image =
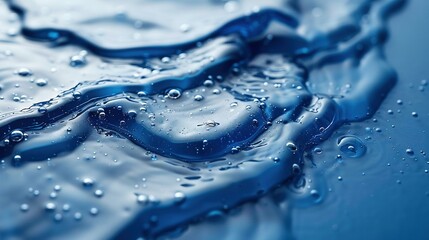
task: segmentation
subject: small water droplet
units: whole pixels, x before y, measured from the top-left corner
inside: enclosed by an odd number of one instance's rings
[[[203,84],[205,87],[212,87],[214,84],[213,80],[208,79],[204,81]]]
[[[195,101],[201,101],[205,98],[201,95],[195,95],[194,98]]]
[[[33,74],[31,70],[27,68],[20,68],[17,72],[19,76],[26,77],[31,76]]]
[[[140,204],[144,204],[148,203],[149,200],[147,196],[148,195],[140,194],[138,195],[137,196],[137,202]]]
[[[104,192],[102,190],[98,189],[94,191],[94,195],[99,198],[101,198],[104,194]]]
[[[80,212],[76,212],[74,215],[74,219],[77,221],[80,221],[82,218],[82,214]]]
[[[174,197],[174,201],[177,203],[181,203],[185,201],[186,197],[184,193],[179,191],[177,192],[175,192]]]
[[[298,149],[296,145],[292,142],[288,142],[286,145],[286,147],[287,147],[293,152],[297,151]]]
[[[47,81],[47,80],[43,78],[38,78],[40,79],[36,79],[35,82],[37,86],[41,87],[46,86],[48,82]]]
[[[87,64],[86,55],[87,57],[87,52],[85,51],[81,51],[78,55],[74,55],[70,57],[70,60],[69,65],[72,67],[82,67],[86,65]]]
[[[29,205],[24,203],[25,204],[21,204],[20,209],[22,212],[27,212],[29,209]]]
[[[180,98],[181,94],[181,91],[178,89],[170,89],[167,93],[167,97],[171,99],[176,99]]]
[[[91,210],[89,211],[91,215],[95,216],[96,215],[100,212],[99,211],[97,208],[93,207],[89,209]]]
[[[55,203],[51,202],[47,202],[49,203],[46,203],[45,208],[47,211],[52,211],[56,209],[56,207]]]
[[[94,183],[93,179],[86,177],[82,180],[82,184],[87,187],[89,187],[93,186]]]

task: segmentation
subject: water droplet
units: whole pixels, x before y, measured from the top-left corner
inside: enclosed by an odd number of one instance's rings
[[[20,209],[22,212],[27,212],[29,209],[29,205],[24,203],[25,204],[21,204]]]
[[[48,82],[47,81],[47,80],[43,78],[40,78],[35,80],[36,85],[41,87],[46,86]]]
[[[82,93],[78,91],[74,91],[73,94],[72,94],[75,99],[80,99],[82,95]]]
[[[418,117],[418,113],[417,112],[413,112],[410,114],[414,117]]]
[[[40,107],[38,110],[39,113],[43,114],[47,112],[47,108],[45,107]]]
[[[73,55],[70,59],[69,65],[72,67],[82,67],[86,65],[87,64],[86,55],[87,57],[87,53],[86,51],[82,51],[77,55]]]
[[[26,68],[20,68],[17,72],[19,76],[26,77],[30,76],[32,75],[32,71],[30,69]]]
[[[205,122],[205,125],[209,127],[214,127],[218,125],[219,125],[219,123],[213,120],[209,120]]]
[[[214,84],[213,80],[208,79],[204,81],[203,84],[205,87],[212,87]]]
[[[225,11],[229,12],[233,12],[237,10],[238,4],[236,1],[229,1],[225,3],[224,6]]]
[[[98,189],[94,191],[94,195],[99,198],[101,198],[104,194],[104,192],[102,190]]]
[[[201,101],[205,98],[201,95],[195,95],[194,98],[195,101]]]
[[[168,57],[163,57],[162,59],[161,57],[161,62],[164,63],[169,63],[170,62],[170,58]]]
[[[414,151],[412,149],[408,148],[407,150],[406,148],[406,153],[411,156],[415,155],[414,154]]]
[[[22,159],[20,155],[15,155],[13,158],[14,162],[20,162]]]
[[[56,207],[55,203],[51,202],[47,202],[49,203],[46,203],[45,208],[47,211],[52,211],[56,209]]]
[[[292,170],[293,174],[296,174],[297,175],[301,173],[301,169],[299,165],[297,164],[293,164],[292,166]]]
[[[80,221],[82,218],[82,214],[80,212],[76,212],[74,215],[74,219],[78,221]]]
[[[96,215],[100,212],[99,211],[97,208],[93,207],[89,209],[91,210],[89,211],[91,215],[95,216]]]
[[[186,33],[184,32],[188,32],[191,28],[189,24],[184,24],[180,25],[180,31]]]
[[[218,89],[214,89],[212,92],[213,94],[218,95],[222,92]]]
[[[310,191],[311,198],[312,197],[316,203],[320,202],[321,200],[321,196],[319,192],[317,190],[313,189]]]
[[[87,187],[89,187],[93,186],[94,182],[93,179],[87,177],[82,180],[82,184]]]
[[[355,136],[343,136],[338,139],[337,144],[340,149],[340,151],[344,154],[349,157],[355,158],[363,156],[366,152],[366,147],[362,141],[358,138]]]
[[[174,201],[177,203],[181,203],[185,201],[186,197],[184,193],[179,191],[177,192],[175,192],[174,197]]]
[[[176,99],[180,98],[181,94],[181,91],[178,89],[170,89],[167,93],[167,97],[171,99]]]
[[[141,97],[139,98],[144,97],[147,95],[144,91],[140,91],[138,92],[137,93],[138,97]]]
[[[140,204],[144,204],[148,203],[149,200],[147,196],[148,195],[140,194],[138,195],[137,196],[137,202]]]
[[[286,145],[286,147],[287,147],[293,152],[297,151],[298,149],[296,145],[292,142],[288,142]]]
[[[129,110],[127,114],[128,114],[128,115],[131,119],[135,119],[137,116],[137,112],[134,110]]]
[[[22,140],[24,137],[24,135],[22,131],[18,130],[15,130],[11,132],[10,136],[10,140],[14,142],[18,142],[22,141]]]
[[[54,220],[58,222],[62,220],[63,218],[62,214],[58,213],[57,212],[54,216]]]
[[[64,204],[62,208],[62,209],[64,212],[68,212],[70,209],[71,208],[69,204]]]

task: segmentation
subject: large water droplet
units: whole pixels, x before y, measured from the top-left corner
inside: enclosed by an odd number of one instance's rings
[[[176,99],[180,98],[181,94],[181,91],[178,89],[170,89],[167,93],[167,97],[171,99]]]

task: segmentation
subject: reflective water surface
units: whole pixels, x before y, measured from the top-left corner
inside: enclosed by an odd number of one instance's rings
[[[0,24],[4,30],[0,38],[0,122],[1,196],[0,238],[12,239],[300,239],[292,221],[293,211],[320,206],[335,194],[325,178],[344,163],[358,164],[371,155],[374,165],[381,154],[371,145],[385,130],[374,115],[397,81],[397,74],[384,55],[388,19],[405,4],[400,0],[323,1],[319,0],[215,1],[97,1],[11,0],[0,4]],[[405,155],[416,156],[421,151],[408,146]],[[347,182],[347,177],[337,175],[336,182]],[[425,113],[412,112],[409,116],[416,118]],[[396,106],[407,105],[398,98]],[[388,115],[397,114],[396,110],[388,109]],[[363,127],[369,120],[375,127]],[[349,185],[357,191],[360,186]]]

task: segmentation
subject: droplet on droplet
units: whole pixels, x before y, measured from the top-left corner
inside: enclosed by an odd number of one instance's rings
[[[167,93],[167,97],[171,99],[176,99],[180,98],[181,94],[181,91],[178,89],[170,89]]]
[[[355,158],[363,156],[366,152],[366,147],[362,141],[358,138],[355,136],[343,136],[338,139],[337,144],[340,149],[341,152],[346,156]]]
[[[18,142],[22,141],[22,140],[24,137],[24,135],[22,131],[18,130],[15,130],[11,132],[10,136],[10,140],[14,142]]]

